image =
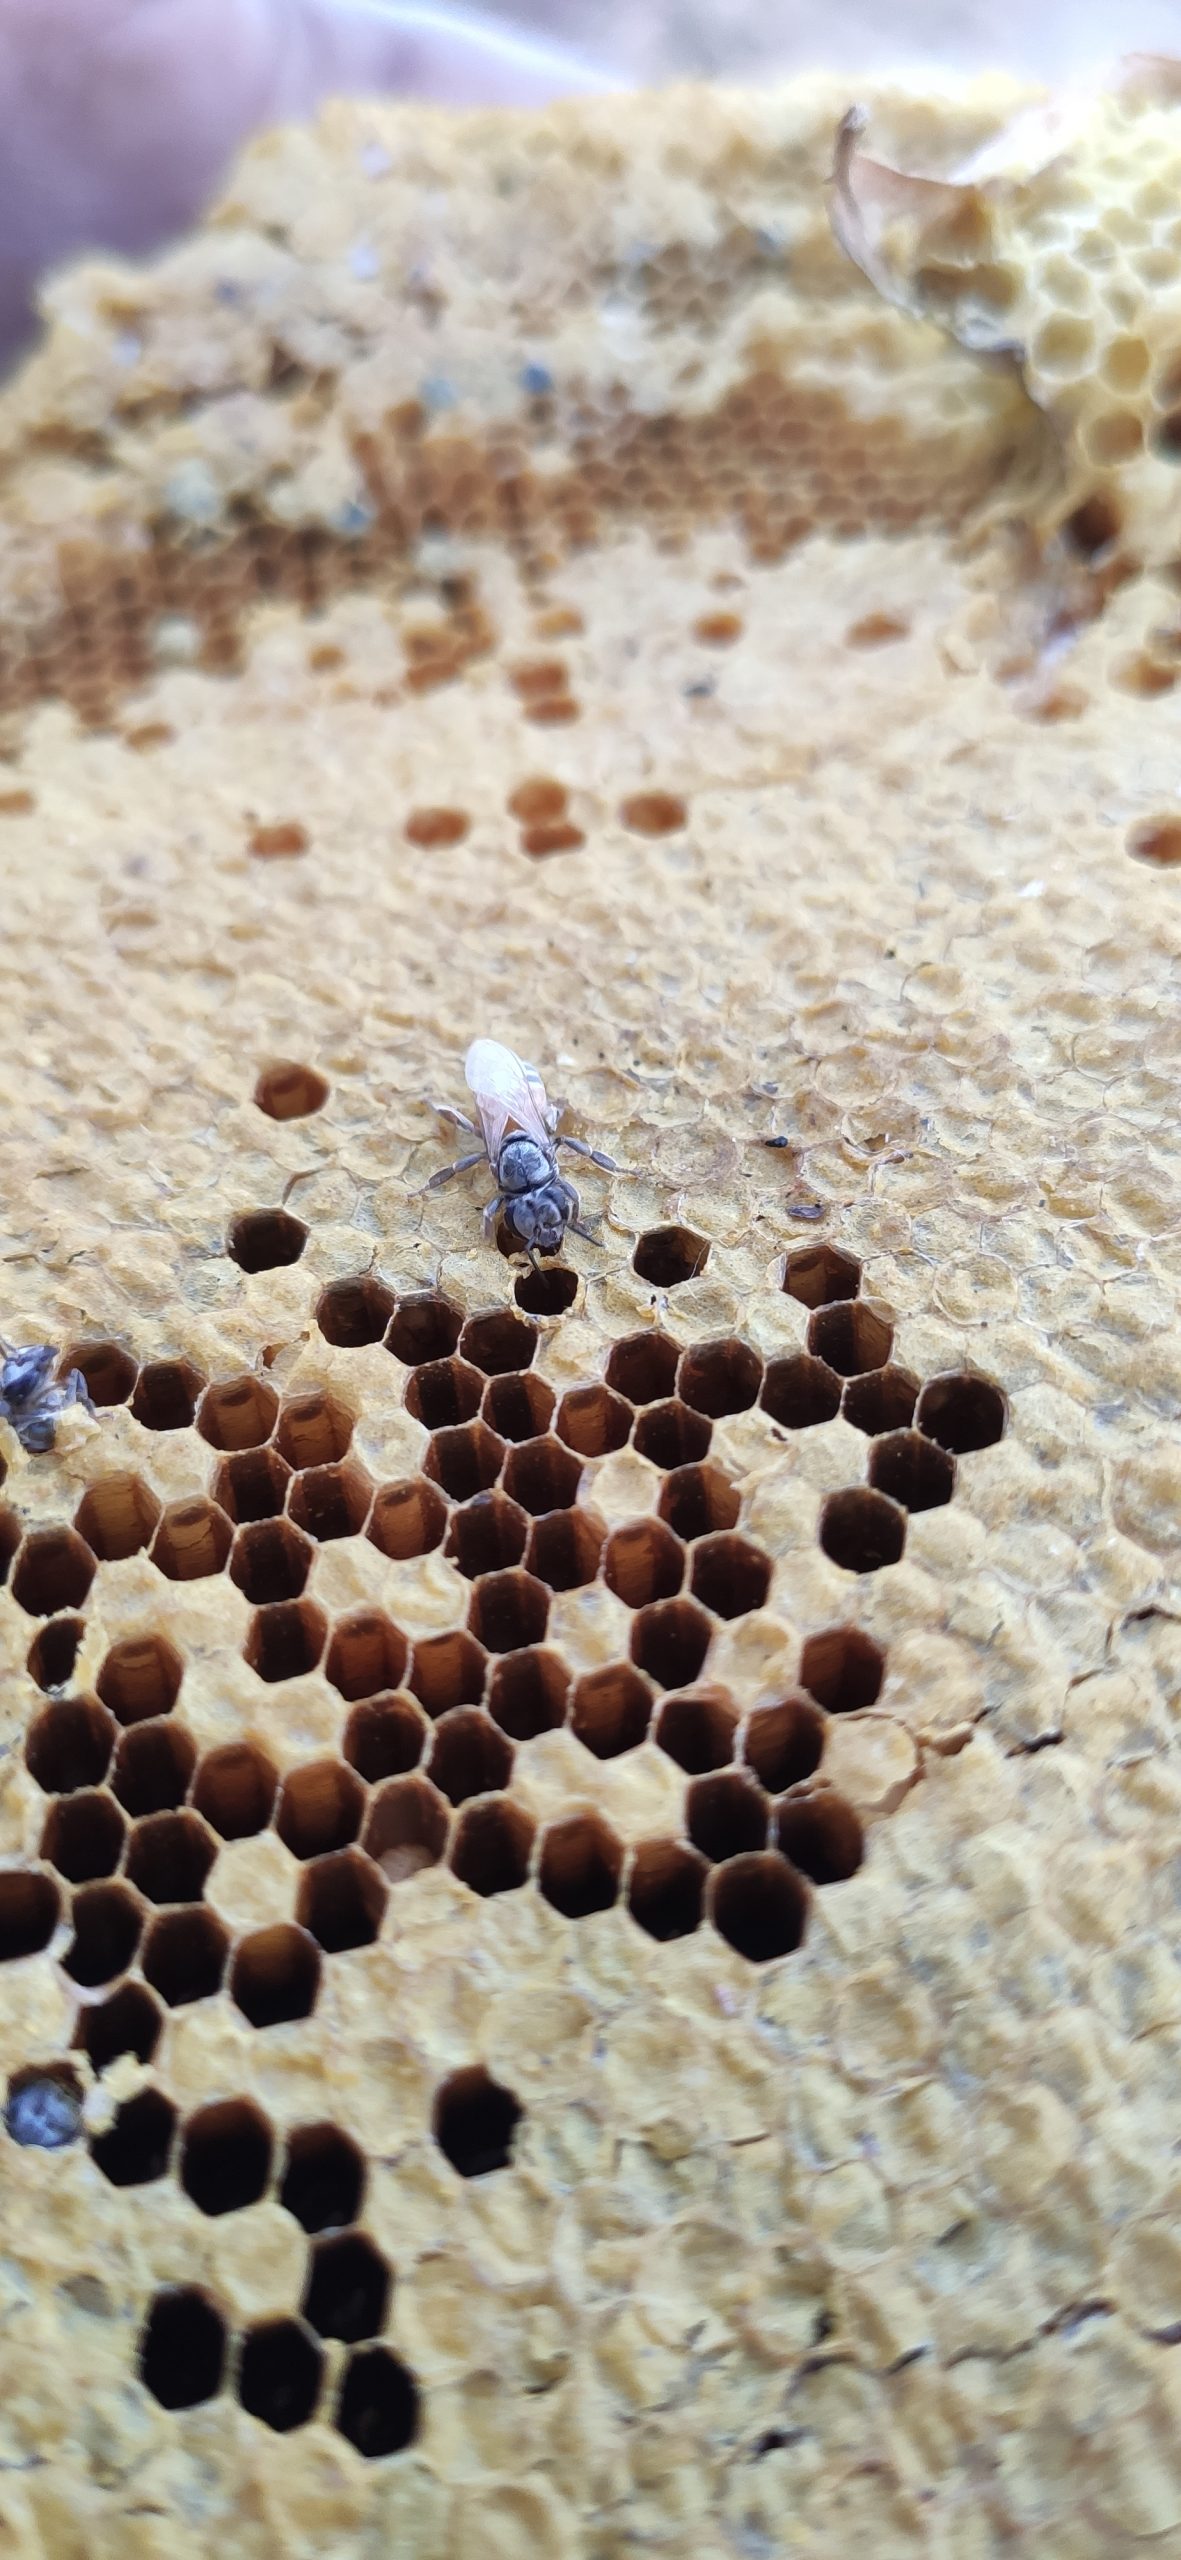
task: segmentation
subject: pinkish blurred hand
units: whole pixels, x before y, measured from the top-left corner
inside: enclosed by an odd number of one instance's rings
[[[575,56],[476,12],[431,5],[383,5],[383,0],[0,0],[0,364],[30,328],[32,290],[45,268],[85,249],[146,252],[195,219],[246,136],[269,123],[309,116],[325,96],[405,93],[449,104],[528,104],[611,83]]]

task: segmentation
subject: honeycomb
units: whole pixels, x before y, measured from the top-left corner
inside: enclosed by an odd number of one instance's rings
[[[254,147],[204,230],[150,269],[92,265],[54,283],[46,344],[1,402],[4,1336],[55,1343],[89,1388],[39,1456],[0,1423],[0,2158],[5,2224],[0,2550],[92,2560],[209,2556],[775,2560],[874,2547],[933,2560],[1107,2560],[1181,2549],[1176,2211],[1178,1554],[1177,788],[1167,684],[1124,684],[1117,655],[1155,610],[1166,507],[1078,477],[1078,450],[1028,372],[887,301],[832,237],[828,175],[847,96],[819,80],[752,98],[700,93],[459,120],[352,106]],[[487,1168],[435,1191],[467,1041],[485,1033],[537,1060],[568,1130],[615,1160],[580,1181],[589,1231],[534,1269],[482,1236]],[[1022,98],[999,80],[950,99],[870,98],[899,169],[992,168]],[[1071,144],[1050,189],[1119,264],[1146,162]],[[1015,297],[1033,307],[1047,233],[1002,191]],[[1166,105],[1091,103],[1094,130],[1171,131]]]

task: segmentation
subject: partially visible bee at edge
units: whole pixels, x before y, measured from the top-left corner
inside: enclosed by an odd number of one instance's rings
[[[606,1170],[617,1170],[614,1159],[573,1137],[556,1135],[559,1108],[548,1102],[540,1073],[496,1040],[476,1039],[465,1057],[465,1079],[474,1099],[480,1130],[468,1115],[446,1104],[433,1105],[448,1122],[483,1139],[480,1146],[432,1176],[426,1187],[433,1191],[486,1158],[496,1178],[497,1194],[484,1210],[484,1235],[491,1239],[502,1214],[511,1236],[537,1270],[537,1252],[556,1253],[568,1228],[592,1243],[598,1240],[579,1220],[580,1202],[576,1189],[557,1171],[556,1150],[562,1146]]]

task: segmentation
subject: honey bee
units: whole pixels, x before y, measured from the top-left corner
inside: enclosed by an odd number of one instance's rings
[[[473,1040],[465,1059],[465,1079],[474,1099],[479,1126],[466,1114],[444,1103],[433,1106],[451,1123],[482,1138],[481,1145],[432,1177],[426,1188],[436,1189],[486,1158],[499,1188],[484,1212],[484,1233],[490,1239],[502,1214],[514,1241],[522,1248],[536,1270],[538,1252],[552,1254],[560,1249],[567,1227],[592,1243],[597,1239],[579,1222],[580,1202],[576,1189],[557,1172],[556,1151],[562,1146],[606,1170],[617,1170],[613,1159],[576,1138],[556,1135],[559,1107],[549,1103],[540,1073],[496,1040]]]
[[[12,1425],[25,1451],[38,1455],[53,1448],[58,1415],[70,1404],[79,1403],[91,1414],[95,1410],[82,1374],[75,1368],[56,1381],[53,1375],[59,1355],[54,1345],[42,1344],[17,1349],[0,1338],[0,1416]]]

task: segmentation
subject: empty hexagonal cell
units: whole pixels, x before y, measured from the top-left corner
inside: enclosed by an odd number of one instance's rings
[[[76,2040],[86,2052],[96,2073],[100,2073],[124,2052],[147,2064],[155,2052],[163,2024],[163,2012],[153,1993],[144,1985],[133,1981],[125,1983],[107,1999],[96,2005],[86,2005],[81,2009]]]
[[[136,1384],[139,1364],[126,1348],[110,1340],[81,1340],[70,1344],[63,1352],[58,1365],[58,1374],[65,1377],[71,1369],[78,1369],[84,1378],[91,1401],[99,1408],[113,1407],[127,1402]]]
[[[716,1466],[696,1464],[673,1470],[661,1487],[658,1505],[659,1515],[680,1539],[688,1541],[715,1532],[732,1529],[738,1521],[741,1501],[737,1490]]]
[[[270,1438],[279,1410],[278,1394],[267,1380],[248,1371],[208,1387],[200,1402],[196,1426],[208,1443],[218,1451],[239,1452],[258,1448]]]
[[[289,1771],[283,1781],[274,1823],[278,1835],[298,1859],[309,1859],[347,1846],[357,1837],[364,1807],[364,1787],[354,1771],[336,1758],[327,1756]]]
[[[155,2295],[140,2337],[138,2356],[139,2378],[157,2402],[169,2411],[193,2407],[216,2397],[223,2385],[227,2346],[225,2322],[207,2296],[194,2287],[174,2286]]]
[[[659,1748],[692,1776],[720,1768],[733,1759],[739,1720],[737,1710],[729,1694],[721,1687],[705,1685],[673,1693],[663,1698],[656,1715],[654,1738]]]
[[[316,1858],[307,1866],[298,1886],[295,1917],[326,1952],[340,1952],[373,1942],[379,1935],[388,1889],[369,1858],[352,1848]]]
[[[768,1827],[768,1803],[759,1784],[743,1771],[730,1769],[695,1778],[686,1793],[686,1827],[690,1841],[710,1863],[717,1863],[739,1854],[766,1847]]]
[[[484,1898],[522,1887],[527,1880],[535,1827],[530,1816],[509,1795],[501,1793],[467,1804],[459,1815],[451,1845],[450,1864],[457,1877]]]
[[[406,1674],[410,1649],[405,1635],[385,1613],[374,1607],[362,1607],[339,1619],[334,1629],[325,1664],[326,1678],[350,1702],[373,1697],[376,1693],[399,1688]]]
[[[637,1275],[658,1289],[666,1290],[682,1285],[696,1277],[705,1269],[710,1250],[709,1240],[687,1226],[674,1224],[648,1230],[639,1237],[633,1255],[633,1266]]]
[[[915,1418],[919,1430],[949,1453],[964,1454],[995,1444],[1002,1438],[1006,1426],[1007,1404],[1003,1390],[990,1378],[972,1371],[944,1372],[928,1381],[921,1391]]]
[[[9,2081],[3,2119],[6,2134],[21,2147],[55,2151],[66,2147],[77,2138],[82,2126],[82,2089],[77,2075],[68,2064],[49,2066],[29,2065],[13,2073]]]
[[[242,1740],[220,1746],[202,1756],[193,1785],[193,1807],[222,1839],[237,1839],[252,1836],[265,1829],[271,1817],[278,1785],[277,1771],[268,1754],[260,1746]]]
[[[102,1882],[85,1886],[74,1894],[72,1908],[73,1935],[63,1958],[64,1968],[83,1989],[96,1988],[125,1972],[134,1959],[142,1932],[144,1915],[138,1897],[123,1884]],[[0,1951],[4,1945],[3,1889],[10,1879],[0,1876]],[[44,1944],[57,1918],[55,1893],[49,1927],[37,1939],[37,1944]],[[48,1879],[26,1879],[40,1884]]]
[[[41,1840],[41,1856],[71,1883],[82,1883],[113,1874],[122,1854],[126,1828],[122,1812],[107,1792],[98,1790],[84,1790],[62,1797],[50,1808]]]
[[[0,1869],[0,1962],[14,1961],[39,1952],[48,1944],[59,1922],[60,1900],[58,1886],[50,1874],[28,1869]],[[106,1979],[105,1974],[74,1973],[78,1981]],[[88,1889],[93,1893],[117,1892],[119,1888],[98,1886]]]
[[[609,1664],[580,1678],[575,1684],[570,1701],[569,1722],[572,1733],[596,1758],[608,1760],[636,1747],[645,1739],[652,1716],[652,1692],[649,1684],[630,1663]]]
[[[52,1619],[38,1631],[29,1648],[26,1666],[30,1677],[39,1688],[50,1693],[65,1689],[71,1679],[85,1630],[83,1618],[70,1615]]]
[[[116,1797],[133,1819],[174,1809],[184,1803],[196,1758],[195,1745],[186,1729],[166,1719],[155,1719],[131,1727],[118,1738],[110,1782]]]
[[[597,1814],[585,1812],[548,1825],[541,1836],[537,1883],[544,1898],[566,1917],[577,1920],[612,1906],[618,1896],[623,1859],[622,1845],[611,1827]]]
[[[192,1362],[182,1358],[151,1361],[141,1369],[131,1402],[132,1416],[146,1428],[155,1432],[168,1432],[189,1427],[194,1419],[197,1403],[205,1385],[204,1377]]]
[[[228,1949],[227,1932],[214,1913],[201,1905],[179,1907],[159,1913],[149,1924],[145,1935],[141,1962],[143,1973],[169,2007],[179,2007],[216,1994],[221,1986]]]
[[[743,1755],[763,1787],[776,1794],[810,1777],[820,1764],[825,1742],[824,1721],[812,1699],[793,1694],[776,1703],[754,1710],[747,1721]]]
[[[606,1537],[606,1526],[598,1516],[587,1509],[574,1508],[549,1512],[533,1522],[525,1557],[528,1570],[552,1592],[558,1593],[590,1585],[596,1578]]]
[[[478,1703],[482,1697],[487,1676],[487,1655],[482,1645],[467,1631],[454,1630],[416,1644],[408,1686],[432,1718],[437,1718],[455,1706]]]
[[[109,1766],[115,1733],[114,1721],[106,1709],[88,1697],[57,1700],[43,1707],[32,1721],[26,1737],[25,1756],[30,1775],[46,1793],[66,1794],[103,1783]]]
[[[422,1707],[404,1691],[389,1691],[362,1700],[353,1708],[346,1725],[343,1745],[345,1760],[370,1784],[407,1773],[417,1767],[425,1752],[428,1728]]]
[[[525,1312],[535,1317],[555,1319],[568,1311],[577,1297],[579,1284],[577,1273],[562,1265],[552,1265],[544,1269],[532,1269],[519,1275],[514,1284],[514,1297],[518,1306]]]
[[[606,1386],[634,1405],[648,1405],[670,1397],[673,1393],[680,1354],[678,1345],[667,1335],[654,1329],[629,1336],[613,1344],[608,1357],[606,1372]]]
[[[903,1553],[906,1535],[906,1514],[894,1500],[870,1488],[858,1487],[828,1496],[822,1506],[819,1535],[821,1548],[839,1567],[862,1575],[896,1563]]]
[[[890,1363],[883,1367],[847,1381],[843,1392],[842,1413],[847,1421],[870,1436],[904,1430],[912,1420],[919,1391],[918,1381],[907,1371]]]
[[[90,2139],[90,2153],[96,2167],[113,2186],[120,2188],[153,2183],[167,2172],[176,2122],[176,2110],[161,2092],[149,2085],[122,2105],[109,2129]]]
[[[172,1504],[162,1513],[151,1546],[151,1559],[168,1579],[183,1582],[209,1577],[223,1571],[229,1556],[233,1532],[229,1520],[216,1504],[203,1498],[191,1498]]]
[[[485,1385],[484,1375],[468,1362],[454,1355],[447,1359],[425,1364],[413,1371],[406,1387],[406,1409],[430,1430],[454,1426],[472,1419],[479,1412]]]
[[[554,1409],[554,1392],[539,1376],[530,1372],[509,1372],[489,1379],[483,1387],[482,1414],[489,1426],[506,1442],[515,1443],[543,1437],[548,1429]]]
[[[248,2100],[236,2099],[203,2106],[189,2118],[182,2132],[179,2167],[181,2185],[201,2212],[213,2218],[257,2202],[266,2192],[271,2172],[273,2140],[270,2124],[260,2109]]]
[[[763,1361],[753,1349],[735,1336],[692,1347],[683,1354],[678,1371],[677,1388],[681,1401],[695,1412],[716,1419],[745,1410],[755,1404],[763,1379]]]
[[[316,1322],[323,1337],[335,1347],[358,1348],[381,1342],[394,1311],[394,1294],[371,1271],[357,1276],[342,1278],[328,1284],[322,1292],[316,1306]]]
[[[374,1498],[366,1533],[372,1543],[392,1560],[404,1560],[428,1553],[440,1545],[447,1523],[447,1506],[440,1492],[421,1475],[379,1488]]]
[[[458,1344],[463,1323],[462,1311],[438,1292],[411,1293],[400,1300],[386,1333],[386,1348],[407,1366],[413,1367],[449,1356]]]
[[[712,1870],[707,1900],[710,1916],[720,1935],[740,1954],[755,1963],[767,1962],[794,1950],[804,1941],[808,1914],[807,1888],[798,1874],[774,1851],[741,1854]]]
[[[504,1493],[493,1491],[480,1494],[452,1514],[444,1551],[469,1580],[517,1563],[524,1553],[530,1527],[526,1513]]]
[[[634,1619],[630,1649],[633,1661],[662,1689],[681,1689],[695,1681],[703,1666],[712,1636],[711,1621],[694,1601],[682,1598],[656,1602],[642,1609]]]
[[[680,1470],[704,1458],[710,1446],[713,1426],[709,1418],[692,1410],[676,1396],[651,1406],[637,1416],[633,1433],[633,1444],[638,1454],[663,1471]]]
[[[164,1635],[155,1633],[124,1638],[108,1650],[96,1681],[99,1698],[124,1727],[169,1713],[177,1701],[183,1676],[183,1661],[179,1652]]]
[[[237,2396],[244,2410],[277,2433],[288,2433],[306,2423],[316,2408],[322,2386],[324,2367],[323,2352],[302,2322],[282,2316],[260,2322],[247,2330],[242,2344],[237,2377]]]
[[[489,1491],[499,1479],[505,1456],[505,1444],[482,1421],[440,1430],[432,1438],[424,1461],[426,1473],[457,1501],[466,1501],[482,1491]]]
[[[879,1696],[884,1678],[886,1657],[882,1647],[860,1628],[840,1626],[818,1632],[805,1642],[801,1659],[801,1680],[809,1695],[832,1713],[856,1712],[873,1705]]]
[[[849,1300],[819,1307],[808,1320],[807,1349],[845,1379],[883,1367],[889,1360],[893,1341],[893,1326],[886,1316],[864,1300]]]
[[[956,1479],[955,1458],[937,1443],[916,1430],[902,1430],[875,1440],[869,1454],[868,1477],[871,1485],[900,1504],[907,1512],[919,1512],[946,1505],[952,1498]]]
[[[693,1933],[701,1922],[708,1867],[700,1852],[675,1841],[657,1840],[641,1843],[633,1853],[627,1895],[628,1908],[637,1924],[656,1941],[665,1942]]]
[[[413,2375],[397,2356],[380,2344],[361,2347],[348,2359],[342,2377],[335,2411],[335,2427],[365,2459],[376,2459],[401,2452],[416,2438],[419,2422],[419,2392]]]
[[[478,2065],[452,2072],[439,2088],[434,2105],[433,2128],[436,2141],[453,2168],[464,2178],[484,2176],[508,2166],[524,2111],[517,2096]]]
[[[245,1274],[253,1275],[292,1265],[300,1259],[306,1244],[309,1230],[304,1223],[283,1209],[261,1209],[241,1213],[231,1221],[226,1240],[226,1252]]]
[[[788,1430],[809,1429],[833,1419],[841,1409],[842,1379],[827,1361],[807,1353],[794,1353],[769,1362],[765,1373],[760,1402],[773,1421]]]
[[[512,1445],[504,1462],[503,1485],[507,1495],[533,1516],[572,1506],[576,1499],[583,1469],[578,1456],[549,1435]]]
[[[314,2239],[302,2307],[309,2324],[319,2335],[353,2343],[378,2334],[385,2325],[391,2293],[391,2279],[387,2263],[367,2236],[360,2232],[350,2231]]]
[[[389,1883],[397,1884],[441,1860],[451,1823],[447,1803],[427,1777],[393,1778],[378,1789],[371,1803],[362,1843],[366,1855],[378,1865]]]
[[[244,1659],[265,1683],[274,1684],[295,1678],[316,1668],[322,1656],[327,1636],[327,1621],[321,1609],[306,1599],[268,1604],[254,1612],[244,1649]]]
[[[684,1574],[684,1551],[677,1536],[663,1521],[645,1517],[617,1528],[608,1539],[603,1559],[603,1577],[608,1587],[629,1607],[640,1608],[654,1601],[671,1597],[680,1590]]]
[[[285,1519],[265,1519],[236,1530],[230,1557],[230,1576],[252,1604],[265,1604],[299,1597],[304,1588],[315,1552],[312,1542]]]
[[[315,1389],[288,1399],[282,1407],[276,1433],[276,1445],[280,1453],[297,1472],[332,1466],[347,1457],[355,1421],[350,1408],[325,1389]]]
[[[344,1463],[332,1463],[298,1473],[291,1484],[288,1499],[288,1518],[313,1540],[322,1543],[357,1534],[364,1530],[374,1490],[366,1473],[354,1459]]]
[[[562,1724],[570,1678],[560,1655],[536,1646],[506,1654],[494,1663],[489,1688],[488,1707],[493,1720],[515,1741],[525,1741]]]
[[[460,1350],[465,1360],[488,1376],[528,1370],[534,1357],[538,1338],[536,1326],[525,1316],[511,1309],[502,1308],[468,1319],[460,1338]]]
[[[230,1972],[230,1993],[251,2026],[260,2029],[308,2016],[314,2007],[320,1983],[321,1959],[319,1948],[306,1930],[292,1923],[276,1923],[248,1934],[238,1946]]]
[[[288,2137],[279,2201],[309,2234],[347,2226],[357,2219],[364,2193],[365,2169],[363,2156],[352,2139],[329,2121],[296,2128]]]
[[[738,1618],[760,1608],[767,1599],[771,1578],[770,1558],[753,1542],[734,1533],[720,1533],[698,1540],[691,1559],[690,1586],[695,1598],[724,1620]]]
[[[75,1528],[100,1561],[116,1561],[138,1553],[150,1543],[162,1507],[150,1488],[133,1473],[126,1472],[102,1477],[88,1489],[75,1515]]]
[[[788,1255],[783,1280],[784,1291],[809,1309],[814,1310],[833,1302],[857,1298],[861,1280],[861,1266],[853,1256],[830,1244],[822,1243],[800,1248]]]
[[[632,1425],[634,1410],[629,1401],[606,1385],[572,1389],[561,1399],[554,1427],[558,1438],[583,1458],[600,1457],[625,1445]]]
[[[10,1585],[14,1601],[31,1616],[49,1617],[59,1610],[79,1608],[87,1597],[95,1572],[95,1557],[83,1538],[72,1528],[47,1528],[28,1532],[17,1552]]]
[[[550,1604],[549,1589],[534,1576],[520,1568],[485,1574],[474,1584],[469,1609],[469,1628],[489,1653],[504,1653],[541,1642],[545,1634]]]
[[[480,1708],[456,1708],[442,1717],[435,1728],[427,1770],[429,1778],[450,1803],[458,1805],[475,1796],[505,1787],[513,1766],[513,1749],[508,1739]]]
[[[855,1809],[833,1789],[821,1788],[790,1795],[779,1808],[775,1832],[781,1854],[818,1887],[849,1878],[859,1869],[864,1856],[864,1833]]]
[[[300,1062],[277,1061],[260,1072],[254,1091],[254,1104],[269,1117],[280,1122],[311,1116],[322,1109],[328,1098],[330,1088],[325,1078],[316,1070]]]
[[[207,1875],[217,1854],[217,1842],[199,1815],[188,1811],[157,1812],[136,1822],[128,1846],[126,1864],[127,1879],[153,1904],[191,1903],[201,1900]]]

